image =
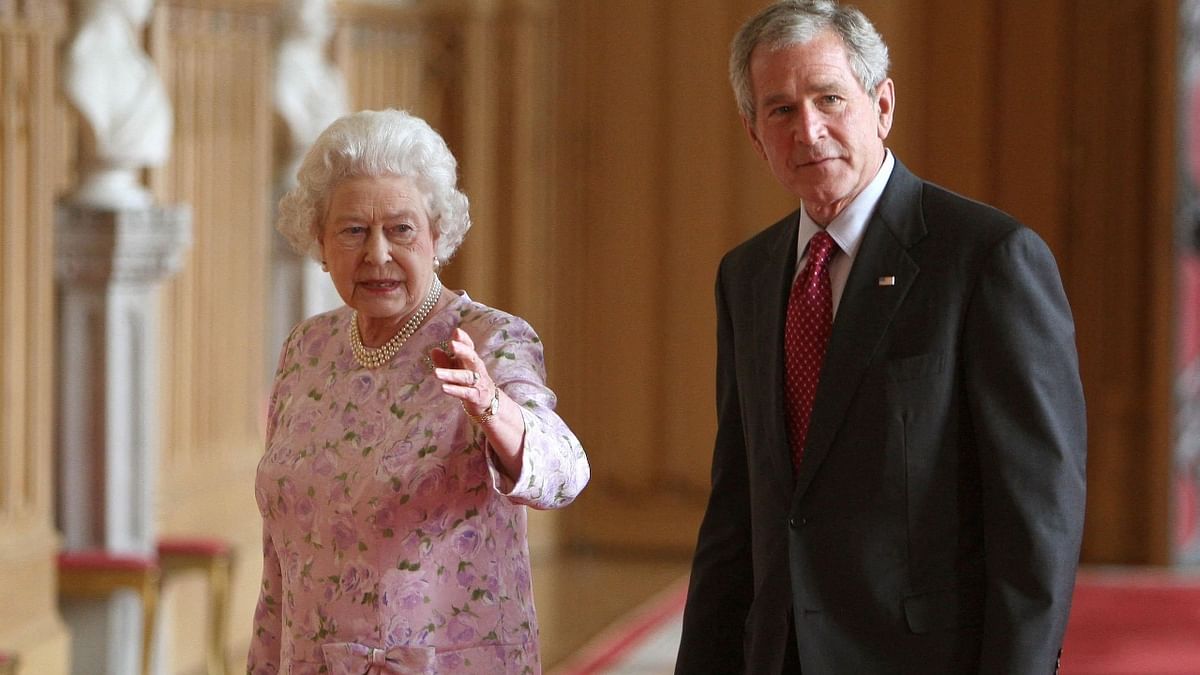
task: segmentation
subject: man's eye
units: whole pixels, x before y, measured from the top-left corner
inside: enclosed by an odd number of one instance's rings
[[[770,113],[772,116],[776,116],[789,114],[793,111],[793,107],[789,105],[790,106],[779,106],[772,109]]]

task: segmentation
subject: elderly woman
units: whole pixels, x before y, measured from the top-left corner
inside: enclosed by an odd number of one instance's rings
[[[527,322],[443,287],[436,273],[454,253],[470,225],[466,198],[456,187],[456,162],[442,138],[422,120],[401,111],[361,112],[338,119],[319,137],[298,170],[299,185],[281,200],[278,228],[298,248],[320,261],[347,306],[301,321],[284,344],[270,404],[266,451],[257,471],[256,498],[264,523],[264,571],[247,668],[248,673],[361,675],[365,673],[539,673],[540,668],[524,508],[553,509],[570,503],[590,478],[581,444],[554,411],[556,397],[546,386],[541,342]]]

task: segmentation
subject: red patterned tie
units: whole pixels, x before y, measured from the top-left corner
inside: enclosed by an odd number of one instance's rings
[[[807,264],[795,281],[791,290],[788,304],[785,329],[785,384],[788,422],[794,469],[798,472],[802,458],[819,375],[831,330],[832,318],[832,294],[828,266],[829,261],[839,249],[828,233],[822,229],[809,240]]]

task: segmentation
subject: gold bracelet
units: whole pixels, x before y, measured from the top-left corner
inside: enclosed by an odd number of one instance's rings
[[[500,401],[499,396],[500,392],[498,386],[494,385],[494,393],[491,401],[488,407],[485,411],[478,415],[471,413],[464,401],[460,402],[465,414],[474,422],[479,425],[485,425],[491,421],[499,411],[499,407]]]

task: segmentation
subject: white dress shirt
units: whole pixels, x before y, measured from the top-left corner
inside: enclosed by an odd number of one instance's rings
[[[869,221],[894,168],[895,161],[890,151],[885,149],[885,158],[876,175],[854,199],[825,229],[841,250],[830,260],[829,269],[832,294],[833,314],[836,315],[847,279]],[[807,260],[807,245],[812,236],[821,229],[801,205],[797,242],[797,259],[793,280],[800,274]]]

